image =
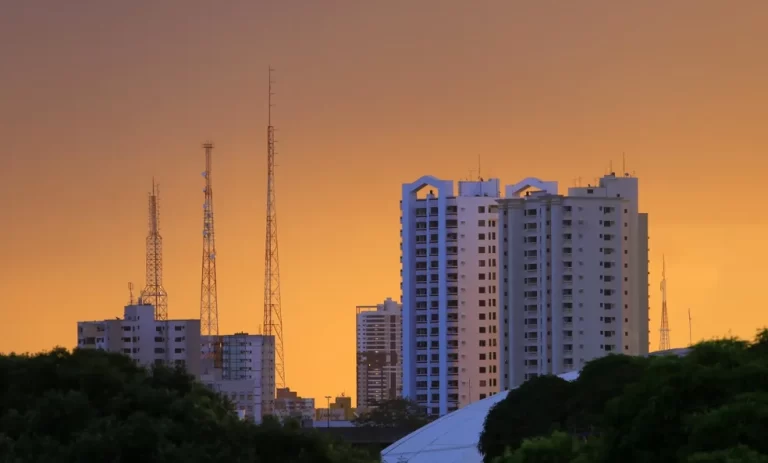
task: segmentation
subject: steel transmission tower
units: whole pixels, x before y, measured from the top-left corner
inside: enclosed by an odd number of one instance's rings
[[[271,335],[275,337],[275,359],[276,387],[281,388],[286,387],[283,342],[283,332],[281,306],[279,260],[275,192],[275,149],[274,128],[271,123],[272,78],[273,70],[270,66],[269,71],[268,115],[267,138],[267,197],[266,220],[265,261],[264,294],[264,311],[263,330],[265,335]]]
[[[201,293],[200,315],[201,323],[201,335],[218,337],[219,333],[218,322],[217,291],[216,262],[216,253],[214,229],[214,212],[211,174],[212,170],[212,151],[214,146],[210,141],[202,145],[205,150],[206,168],[202,174],[205,179],[203,214],[203,241],[202,264]]]
[[[159,187],[155,184],[153,178],[153,185],[151,194],[149,196],[149,231],[146,240],[146,285],[141,294],[143,304],[152,304],[155,308],[155,320],[168,320],[168,310],[167,293],[163,287],[162,278],[163,274],[162,253],[162,238],[160,234],[159,213]]]
[[[660,337],[659,350],[662,351],[671,349],[670,340],[670,331],[668,319],[667,300],[667,293],[665,269],[665,258],[663,257],[662,279],[660,287],[662,294],[662,309],[660,333]]]

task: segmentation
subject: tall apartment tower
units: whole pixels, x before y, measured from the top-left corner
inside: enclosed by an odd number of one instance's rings
[[[123,319],[118,318],[98,321],[77,321],[78,339],[78,348],[92,348],[126,354],[142,366],[161,365],[169,362],[173,366],[184,366],[189,374],[199,377],[201,368],[200,357],[200,320],[156,320],[154,305],[138,303],[125,306]],[[168,339],[164,336],[168,333]]]
[[[507,187],[506,198],[499,201],[500,274],[502,278],[500,315],[503,333],[500,366],[504,389],[514,387],[537,375],[557,374],[580,369],[587,361],[612,353],[642,355],[648,353],[648,215],[638,210],[639,191],[637,177],[609,174],[600,179],[597,185],[569,189],[567,196],[558,195],[557,182],[545,182],[531,178]]]
[[[499,179],[459,182],[459,192],[455,194],[453,181],[426,176],[412,183],[403,185],[401,207],[401,262],[403,321],[403,395],[416,401],[432,415],[443,415],[499,391],[500,386],[497,353],[498,348],[497,289],[497,201],[500,195]]]
[[[388,297],[383,303],[375,306],[356,306],[357,370],[357,408],[363,410],[370,409],[377,402],[384,400],[393,399],[402,395],[402,305]]]

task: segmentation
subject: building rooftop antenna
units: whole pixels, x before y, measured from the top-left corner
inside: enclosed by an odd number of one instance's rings
[[[662,294],[662,311],[661,318],[660,337],[659,350],[663,351],[671,349],[670,335],[670,331],[668,319],[667,298],[667,289],[665,267],[665,257],[663,256],[662,278],[660,287]]]
[[[134,295],[133,293],[134,285],[132,282],[128,282],[129,296],[129,305],[134,305]]]
[[[691,310],[692,309],[688,308],[688,312],[689,330],[689,346],[693,345],[692,344],[692,323]]]
[[[275,130],[271,122],[272,97],[274,94],[272,90],[273,81],[272,77],[273,69],[269,66],[268,105],[267,145],[267,194],[266,217],[265,262],[263,325],[264,334],[274,336],[275,340],[275,370],[276,388],[286,388],[285,369],[285,359],[283,345],[283,333],[280,280],[276,207],[275,180],[275,143],[274,134]]]

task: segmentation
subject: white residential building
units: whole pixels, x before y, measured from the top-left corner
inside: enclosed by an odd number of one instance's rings
[[[356,306],[357,370],[357,407],[361,410],[368,409],[376,402],[402,396],[402,306],[388,297],[383,303],[373,306]]]
[[[603,177],[597,185],[569,189],[567,196],[559,195],[556,182],[545,182],[531,178],[507,187],[506,198],[499,201],[499,233],[501,289],[500,314],[504,336],[500,344],[503,389],[515,387],[531,377],[580,370],[587,361],[611,353],[642,355],[648,353],[648,215],[639,211],[638,179],[627,175],[621,178],[612,174]]]
[[[155,308],[151,305],[137,304],[124,307],[124,318],[99,321],[82,321],[77,323],[78,335],[78,348],[94,348],[114,352],[124,353],[141,365],[146,366],[166,364],[175,365],[183,365],[190,374],[199,377],[200,373],[200,320],[175,320],[161,321],[155,320]]]
[[[213,344],[213,358],[204,358],[202,382],[230,399],[235,406],[236,411],[247,418],[259,423],[263,416],[272,413],[275,394],[275,344],[273,336],[253,335],[246,333],[235,333],[237,334],[219,336],[217,342],[212,342],[210,337],[205,337],[201,345],[204,355]]]
[[[500,186],[498,178],[485,181],[460,181],[458,195],[454,190],[454,182],[425,176],[412,183],[403,185],[401,207],[401,239],[403,330],[403,395],[415,400],[432,415],[442,415],[500,391],[498,350],[497,213]]]

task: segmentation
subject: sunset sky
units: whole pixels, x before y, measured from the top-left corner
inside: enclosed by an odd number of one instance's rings
[[[265,215],[267,66],[276,68],[274,121],[278,139],[277,202],[288,386],[307,397],[355,393],[355,307],[399,297],[399,186],[426,174],[458,180],[476,174],[480,155],[483,177],[499,177],[505,185],[529,176],[559,181],[563,193],[580,178],[584,184],[620,166],[624,151],[628,170],[640,178],[641,210],[650,213],[652,349],[658,345],[662,253],[666,255],[672,345],[688,344],[687,308],[693,309],[693,340],[731,334],[751,338],[758,327],[768,324],[761,289],[768,279],[768,219],[764,199],[768,166],[768,4],[765,0],[585,1],[350,0],[218,1],[188,0],[0,0],[0,137],[3,142],[3,225],[0,229],[1,274],[0,351],[34,351],[76,344],[76,321],[118,317],[128,300],[128,281],[144,286],[147,192],[154,176],[160,185],[165,278],[171,318],[199,318],[204,154],[200,144],[210,138],[216,145],[213,172],[221,332],[258,331],[262,319]]]

